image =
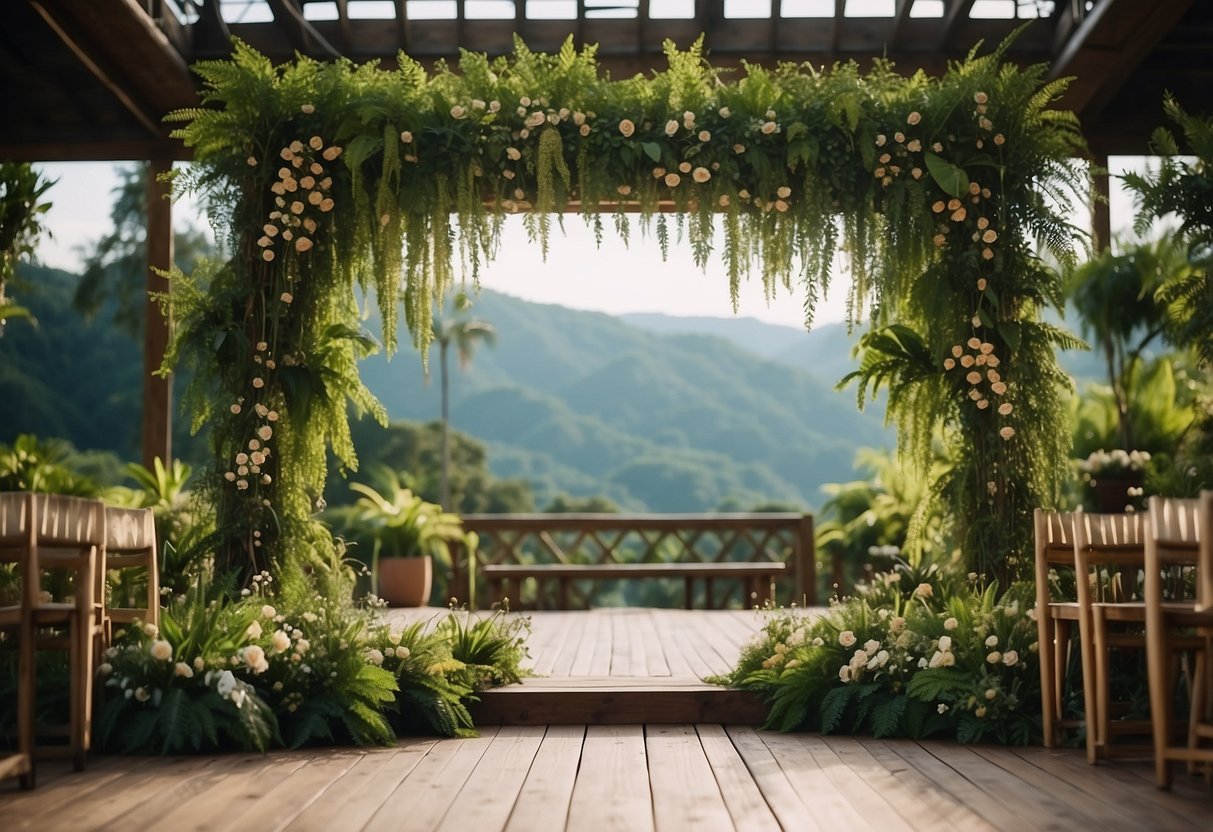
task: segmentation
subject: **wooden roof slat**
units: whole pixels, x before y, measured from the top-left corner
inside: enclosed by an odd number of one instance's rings
[[[962,25],[969,20],[969,16],[975,0],[951,0],[946,7],[938,39],[938,45],[941,49],[949,46]]]

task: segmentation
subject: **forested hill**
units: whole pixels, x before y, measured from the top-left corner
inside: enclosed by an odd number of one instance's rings
[[[836,392],[831,388],[850,361],[846,339],[796,365],[769,356],[806,346],[796,330],[781,351],[758,344],[788,336],[787,332],[764,333],[759,323],[740,340],[690,332],[655,332],[610,316],[526,302],[485,290],[471,312],[497,329],[496,347],[480,347],[466,370],[451,356],[452,426],[487,445],[490,469],[501,477],[524,477],[533,483],[538,507],[556,494],[609,497],[624,509],[660,511],[710,510],[726,506],[745,509],[763,503],[815,506],[821,504],[820,484],[852,479],[855,449],[892,442],[877,413],[857,413],[853,391]],[[109,309],[88,323],[70,307],[77,276],[57,270],[26,266],[11,291],[39,317],[38,327],[12,320],[0,340],[0,443],[26,432],[67,439],[78,448],[110,450],[129,460],[138,456],[141,357],[138,340],[114,327]],[[431,379],[427,385],[418,355],[406,347],[389,362],[380,354],[364,362],[364,378],[396,420],[432,421],[440,416],[437,355],[431,354]],[[206,456],[201,442],[187,438],[188,419],[176,415],[174,453],[198,461]]]
[[[820,505],[820,484],[852,479],[855,449],[892,442],[879,413],[857,413],[853,393],[832,390],[841,373],[821,376],[743,348],[733,339],[695,333],[657,332],[608,315],[522,301],[499,293],[483,291],[469,314],[492,324],[498,333],[495,347],[479,346],[470,365],[461,371],[451,355],[452,425],[488,444],[491,469],[500,476],[521,476],[535,481],[539,505],[549,493],[604,494],[626,508],[660,511],[707,510],[729,503],[742,508],[765,502]],[[380,355],[365,361],[364,378],[395,419],[428,420],[439,415],[438,360],[432,353],[428,386],[416,354],[405,350],[388,362]],[[812,366],[848,367],[850,349],[845,339],[834,339],[842,354],[815,357]],[[754,321],[754,337],[761,339],[765,325]],[[796,349],[798,338],[791,338],[785,349]]]

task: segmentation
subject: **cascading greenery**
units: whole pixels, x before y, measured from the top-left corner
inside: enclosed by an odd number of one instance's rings
[[[807,285],[806,322],[826,289],[836,251],[847,251],[854,282],[851,318],[874,325],[859,374],[861,393],[887,383],[907,462],[928,470],[930,441],[942,425],[953,465],[930,493],[948,499],[951,538],[970,562],[1001,572],[1024,550],[1031,507],[1048,504],[1065,467],[1063,413],[1052,346],[1066,338],[1037,320],[1039,307],[1059,300],[1058,283],[1030,245],[1034,238],[1065,261],[1072,238],[1064,191],[1084,184],[1072,157],[1082,147],[1075,118],[1049,107],[1065,84],[1044,82],[1044,69],[1003,65],[1003,47],[954,65],[943,78],[899,75],[885,62],[864,75],[855,65],[745,67],[734,81],[707,65],[699,42],[682,52],[667,43],[668,71],[616,81],[601,76],[592,47],[577,52],[569,41],[557,55],[535,54],[519,42],[510,58],[463,53],[457,73],[440,64],[432,74],[403,54],[396,70],[300,58],[281,68],[239,42],[230,60],[200,63],[205,107],[173,114],[198,163],[190,183],[220,208],[233,258],[208,280],[173,292],[178,336],[165,365],[181,360],[193,368],[196,423],[211,422],[215,437],[221,564],[246,574],[320,540],[308,519],[323,480],[326,447],[350,466],[356,463],[346,421],[347,402],[383,415],[358,379],[356,361],[370,343],[356,327],[355,287],[375,288],[387,350],[396,344],[398,298],[414,344],[425,353],[433,303],[456,284],[468,286],[495,254],[504,215],[522,211],[535,238],[546,246],[553,212],[580,211],[602,239],[609,222],[625,241],[637,220],[667,249],[671,233],[686,235],[698,265],[722,257],[733,285],[756,273],[769,291],[797,280]],[[722,229],[722,250],[713,250],[716,225]]]

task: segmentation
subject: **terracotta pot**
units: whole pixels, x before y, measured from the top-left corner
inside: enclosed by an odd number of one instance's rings
[[[426,605],[430,598],[433,576],[432,558],[428,555],[415,557],[381,557],[378,564],[378,595],[391,606],[408,607],[416,607]]]

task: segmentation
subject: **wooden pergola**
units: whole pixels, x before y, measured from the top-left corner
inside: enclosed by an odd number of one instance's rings
[[[662,42],[670,38],[683,47],[703,33],[710,61],[721,68],[749,63],[858,61],[862,66],[885,56],[907,71],[938,72],[981,40],[994,45],[1027,20],[1033,21],[1011,47],[1008,59],[1022,63],[1049,63],[1052,77],[1076,76],[1062,104],[1079,115],[1096,164],[1105,164],[1109,155],[1146,155],[1149,132],[1165,121],[1160,102],[1168,90],[1190,109],[1200,110],[1213,83],[1208,44],[1213,42],[1213,3],[1184,0],[869,0],[754,0],[750,3],[692,0],[640,0],[395,0],[370,4],[349,0],[8,0],[0,6],[0,161],[149,161],[154,175],[189,155],[161,121],[169,110],[198,105],[196,80],[187,69],[194,60],[226,56],[232,36],[240,38],[277,61],[295,55],[392,63],[400,50],[421,61],[456,60],[460,48],[491,54],[509,53],[515,33],[536,51],[555,51],[571,33],[576,44],[598,43],[600,64],[616,78],[644,72],[663,63]],[[169,333],[156,305],[148,301],[144,353],[143,459],[170,458],[171,384],[150,374],[162,358]],[[171,207],[153,174],[149,194],[147,289],[168,290],[155,271],[172,263]],[[1111,228],[1105,202],[1095,207],[1096,238],[1105,245]]]

